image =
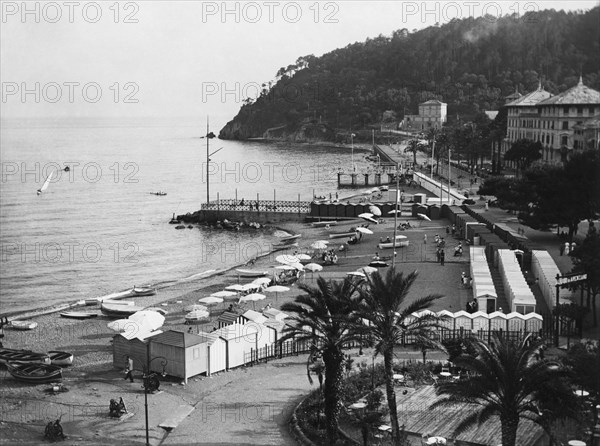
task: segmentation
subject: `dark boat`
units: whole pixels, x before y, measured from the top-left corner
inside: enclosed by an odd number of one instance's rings
[[[279,239],[280,243],[286,243],[284,244],[292,243],[298,239],[300,236],[301,238],[301,234],[295,234],[295,235],[284,237],[283,237]]]
[[[48,351],[48,355],[50,358],[51,364],[56,365],[63,366],[68,365],[72,365],[74,356],[72,353],[61,351]]]
[[[8,362],[7,367],[8,372],[17,380],[34,384],[62,381],[62,368],[56,365],[42,364],[31,364],[9,363]]]
[[[50,359],[48,355],[43,353],[36,353],[29,350],[20,350],[4,348],[0,348],[0,362],[5,364],[9,362],[30,363],[35,363],[50,364]]]
[[[122,318],[126,318],[131,315],[139,311],[141,311],[145,308],[141,307],[132,305],[123,305],[112,303],[101,303],[101,312],[106,315],[112,317]]]
[[[268,273],[268,271],[253,270],[243,269],[236,269],[236,271],[240,277],[249,278],[266,276]]]
[[[125,296],[127,297],[144,296],[148,296],[155,295],[156,293],[156,289],[149,287],[136,287],[134,286],[130,291],[130,296]]]
[[[98,316],[98,314],[94,312],[85,312],[73,311],[69,311],[67,312],[63,312],[59,313],[61,317],[76,319],[84,319],[93,318]],[[96,304],[97,302],[98,301],[93,302]]]
[[[165,196],[168,194],[165,192],[154,192],[150,194],[153,194],[151,195],[161,196]]]

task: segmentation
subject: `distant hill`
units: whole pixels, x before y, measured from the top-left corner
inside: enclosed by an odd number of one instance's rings
[[[382,36],[335,50],[320,57],[310,55],[298,58],[295,64],[280,68],[274,81],[263,84],[262,94],[254,100],[246,99],[236,117],[221,130],[219,137],[225,139],[244,139],[263,136],[268,129],[279,128],[278,133],[291,140],[298,140],[298,134],[306,134],[307,124],[321,126],[329,131],[321,132],[325,139],[335,139],[335,129],[360,130],[381,122],[384,112],[391,111],[400,119],[406,114],[417,113],[418,103],[434,98],[448,102],[449,120],[458,115],[467,119],[481,111],[499,109],[504,103],[504,97],[518,89],[521,93],[536,89],[540,78],[546,90],[557,93],[575,85],[581,73],[585,84],[600,90],[600,6],[587,12],[572,13],[550,10],[529,13],[521,17],[516,16],[471,18],[456,20],[439,27],[434,26],[412,33],[405,29],[395,31],[391,37]]]

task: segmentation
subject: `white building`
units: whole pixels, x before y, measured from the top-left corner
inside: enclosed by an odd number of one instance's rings
[[[437,100],[430,100],[423,103],[419,104],[419,115],[406,115],[403,121],[402,128],[406,130],[427,130],[431,128],[440,129],[447,120],[447,104]]]

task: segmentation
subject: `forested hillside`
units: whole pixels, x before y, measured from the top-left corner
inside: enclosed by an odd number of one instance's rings
[[[456,20],[439,27],[434,26],[412,33],[405,29],[395,31],[391,37],[382,36],[335,50],[320,57],[310,55],[298,58],[294,64],[279,69],[274,80],[265,83],[260,97],[246,100],[236,117],[221,130],[220,138],[243,139],[262,136],[267,129],[284,126],[284,136],[289,136],[301,129],[303,134],[311,134],[308,122],[322,122],[322,127],[358,130],[382,122],[383,111],[392,110],[399,121],[406,114],[416,114],[418,103],[433,98],[447,102],[449,119],[468,119],[480,111],[498,109],[504,102],[504,97],[517,89],[522,93],[536,89],[540,78],[545,89],[555,94],[576,84],[579,76],[583,74],[584,84],[600,90],[600,7],[584,13],[568,13],[551,10],[529,13],[523,16],[485,17]],[[332,136],[334,132],[313,132]]]

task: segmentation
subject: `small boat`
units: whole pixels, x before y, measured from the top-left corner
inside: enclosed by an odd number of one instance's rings
[[[74,356],[72,353],[61,351],[48,351],[48,355],[50,358],[51,364],[61,366],[72,365]]]
[[[10,326],[15,329],[20,330],[30,330],[34,329],[38,326],[37,322],[25,320],[22,321],[16,320],[10,322]]]
[[[286,237],[283,237],[279,239],[280,243],[288,243],[293,241],[301,237],[301,234],[296,234],[294,235]]]
[[[88,299],[85,299],[84,302],[85,306],[92,306],[96,305],[100,302],[99,298],[92,298]]]
[[[149,296],[157,294],[156,293],[156,289],[149,287],[138,287],[134,286],[129,292],[129,295],[123,296],[126,297],[145,296]]]
[[[275,244],[272,246],[273,250],[278,250],[287,249],[295,247],[298,247],[298,243],[287,244],[283,243],[285,244]]]
[[[37,190],[37,195],[41,195],[48,187],[54,175],[54,170],[50,172],[44,183],[41,187],[41,188]]]
[[[245,269],[236,269],[236,271],[239,275],[241,277],[245,277],[249,278],[256,277],[260,277],[264,276],[268,274],[268,271],[251,270]]]
[[[356,232],[352,231],[353,232],[345,232],[335,233],[329,234],[329,238],[333,239],[335,238],[339,238],[348,237],[356,235]]]
[[[184,317],[186,322],[193,322],[202,321],[210,319],[210,314],[208,311],[204,310],[196,310],[188,313]]]
[[[17,380],[34,384],[62,381],[62,369],[60,366],[48,364],[30,364],[8,363],[7,368],[8,372]]]
[[[0,348],[0,363],[5,364],[9,362],[30,363],[37,363],[50,364],[50,359],[48,355],[43,353],[36,353],[29,350],[21,350],[4,348]]]
[[[151,193],[152,195],[161,196],[165,196],[168,194],[165,192],[158,191],[160,192],[155,192]]]
[[[317,227],[333,226],[337,224],[337,222],[335,221],[321,221],[319,222],[314,222],[313,221],[312,226]]]
[[[396,240],[396,243],[395,243],[391,241],[389,242],[379,243],[378,246],[379,249],[384,249],[396,247],[404,247],[409,246],[409,240]]]
[[[131,315],[138,311],[142,311],[144,308],[139,306],[131,305],[125,305],[113,303],[104,303],[104,301],[101,305],[101,312],[106,315],[110,317],[122,318],[126,318]]]
[[[66,311],[68,312],[63,312],[59,313],[61,317],[69,318],[74,319],[86,319],[93,318],[98,316],[98,313],[87,312],[77,311]]]

